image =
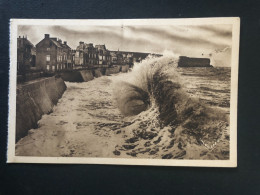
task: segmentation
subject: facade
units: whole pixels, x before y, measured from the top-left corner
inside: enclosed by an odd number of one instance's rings
[[[79,42],[79,46],[77,46],[75,54],[75,66],[78,67],[82,67],[84,64],[84,55],[83,57],[84,53],[84,42]]]
[[[98,64],[101,65],[111,65],[111,56],[109,51],[107,50],[105,45],[96,45],[95,48],[97,49],[98,55]]]
[[[50,72],[53,72],[61,70],[66,69],[66,65],[65,65],[67,57],[67,53],[63,51],[63,45],[61,40],[57,40],[57,38],[50,38],[50,34],[45,34],[45,35],[44,39],[39,42],[36,46],[36,65],[37,69]]]
[[[94,47],[93,43],[89,43],[87,44],[86,42],[84,52],[84,63],[86,67],[93,67],[98,64],[98,52],[97,48]]]
[[[120,65],[124,64],[124,58],[122,53],[121,52],[117,52],[116,56],[117,54],[117,64],[121,64]]]
[[[17,70],[18,74],[23,74],[31,69],[33,69],[35,66],[35,54],[36,54],[34,45],[26,38],[28,37],[20,37],[20,35],[17,39]]]
[[[76,50],[71,50],[71,63],[72,69],[75,69],[75,58]]]
[[[117,53],[114,51],[110,51],[111,60],[111,64],[117,64]]]
[[[149,55],[146,53],[128,52],[120,51],[109,51],[105,45],[93,45],[93,43],[85,43],[80,41],[78,46],[77,46],[76,50],[72,50],[68,45],[66,41],[62,42],[62,40],[55,38],[51,38],[49,34],[45,34],[44,39],[39,42],[36,46],[36,69],[49,72],[54,72],[63,70],[72,69],[107,67],[113,65],[131,65],[135,62],[140,61]]]
[[[85,68],[97,67],[107,65],[111,65],[112,61],[111,55],[109,50],[107,50],[105,45],[97,45],[94,47],[93,43],[85,43],[81,41],[80,43],[79,41],[79,46],[77,46],[75,54],[75,66],[79,68],[87,67]]]
[[[73,69],[72,60],[72,51],[70,47],[68,46],[66,41],[64,41],[63,45],[62,43],[63,51],[63,66],[65,66],[65,69]]]

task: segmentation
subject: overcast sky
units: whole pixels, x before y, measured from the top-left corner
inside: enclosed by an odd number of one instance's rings
[[[101,44],[105,44],[108,50],[132,51],[141,52],[162,53],[166,50],[170,50],[177,54],[193,57],[210,57],[213,65],[220,66],[230,66],[230,60],[232,40],[232,25],[212,25],[190,26],[181,26],[177,25],[157,26],[153,25],[147,26],[41,26],[27,26],[18,26],[18,35],[23,36],[27,35],[27,38],[35,45],[44,38],[44,34],[50,34],[51,37],[56,37],[62,39],[62,41],[67,41],[68,45],[73,49],[77,47],[80,40],[86,43]]]

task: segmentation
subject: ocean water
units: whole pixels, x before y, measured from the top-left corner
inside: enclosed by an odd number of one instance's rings
[[[231,67],[216,67],[214,68],[178,68],[177,70],[180,74],[182,78],[186,81],[184,86],[186,90],[192,97],[194,96],[198,98],[203,102],[209,106],[214,107],[214,106],[218,108],[223,109],[228,113],[230,108],[230,89]]]
[[[116,75],[104,76],[85,83],[66,83],[67,87],[66,91],[51,114],[43,116],[39,123],[39,128],[31,130],[29,135],[19,141],[16,146],[16,155],[35,156],[59,156],[133,158],[182,159],[205,159],[209,160],[220,159],[229,159],[229,136],[230,68],[177,68],[177,60],[173,57],[149,58],[136,66],[127,73],[120,73]]]

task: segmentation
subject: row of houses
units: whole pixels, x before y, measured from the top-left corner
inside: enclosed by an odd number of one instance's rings
[[[136,62],[139,62],[150,54],[148,53],[127,52],[121,51],[109,51],[105,45],[93,45],[93,43],[85,43],[81,41],[74,51],[69,45],[68,45],[66,41],[62,42],[62,40],[55,37],[50,37],[50,34],[45,34],[43,39],[38,43],[34,46],[26,37],[19,37],[17,40],[17,66],[18,74],[21,73],[22,74],[28,71],[36,70],[37,71],[55,72],[63,70],[86,68],[107,67],[114,65],[131,65]]]

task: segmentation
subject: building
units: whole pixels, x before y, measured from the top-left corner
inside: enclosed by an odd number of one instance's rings
[[[87,44],[86,42],[84,52],[84,63],[86,67],[93,67],[98,64],[98,49],[94,47],[93,43],[89,43]]]
[[[77,46],[75,54],[75,66],[78,67],[82,67],[84,64],[84,51],[85,47],[84,42],[79,42],[79,46]]]
[[[66,59],[68,54],[64,51],[64,47],[61,40],[57,40],[57,38],[50,38],[50,34],[45,34],[44,39],[39,42],[36,46],[36,65],[37,69],[45,71],[53,72],[62,70],[67,68],[66,66],[67,60],[63,60]]]
[[[76,50],[73,50],[72,48],[71,53],[71,63],[72,69],[75,69],[75,58]]]
[[[28,37],[20,37],[20,35],[17,39],[17,70],[18,74],[23,74],[29,71],[35,67],[35,54],[36,54],[34,45],[26,38]]]
[[[122,65],[124,64],[124,58],[122,52],[120,52],[118,51],[116,55],[117,55],[117,64]]]
[[[96,45],[95,48],[97,49],[98,57],[98,64],[101,65],[111,65],[111,56],[109,51],[107,50],[105,45]]]
[[[117,64],[117,53],[114,51],[110,51],[111,60],[111,64]]]
[[[67,41],[64,41],[63,45],[62,43],[63,51],[63,64],[65,67],[65,69],[73,69],[72,60],[72,52],[71,48],[67,45]]]
[[[93,46],[93,43],[85,43],[81,41],[80,43],[79,41],[79,46],[77,46],[75,56],[75,66],[79,68],[86,67],[93,67],[98,64],[98,49]]]

